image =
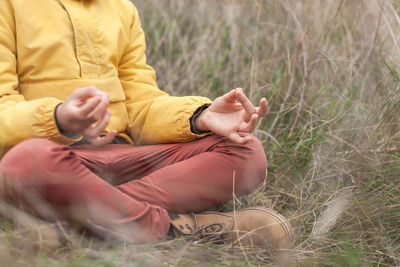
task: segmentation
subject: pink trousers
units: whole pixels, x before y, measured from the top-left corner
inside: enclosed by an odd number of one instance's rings
[[[49,221],[66,220],[99,233],[110,232],[131,241],[144,242],[158,240],[167,235],[170,225],[168,212],[179,213],[194,212],[204,210],[231,199],[234,193],[238,196],[250,193],[265,180],[267,162],[262,145],[255,137],[244,145],[235,144],[216,134],[193,142],[144,146],[136,146],[125,144],[112,144],[102,147],[96,147],[89,145],[71,146],[61,146],[44,139],[30,139],[19,144],[10,150],[0,161],[0,194],[5,200]]]

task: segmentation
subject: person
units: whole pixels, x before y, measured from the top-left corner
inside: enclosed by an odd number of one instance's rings
[[[256,128],[257,120],[267,113],[267,101],[263,97],[256,108],[239,87],[212,101],[207,98],[194,96],[172,97],[158,88],[153,68],[146,63],[145,38],[136,7],[129,0],[48,0],[36,1],[2,0],[0,6],[0,153],[4,155],[0,163],[0,194],[3,200],[47,221],[67,221],[85,228],[98,235],[115,237],[134,242],[147,242],[159,240],[169,234],[177,237],[186,235],[217,236],[226,242],[240,236],[244,243],[279,248],[290,248],[293,241],[293,231],[288,221],[281,215],[269,208],[255,207],[229,213],[201,212],[237,196],[251,193],[264,181],[266,172],[266,158],[261,143],[250,133]]]

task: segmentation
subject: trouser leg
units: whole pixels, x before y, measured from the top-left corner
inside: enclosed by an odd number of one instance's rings
[[[41,139],[32,139],[21,143],[9,151],[0,162],[0,173],[1,195],[18,206],[48,220],[66,220],[76,222],[96,232],[107,232],[119,235],[130,241],[150,241],[159,239],[168,232],[170,222],[166,209],[138,200],[107,183],[88,168],[70,147],[57,145],[49,141]],[[103,161],[98,161],[99,166],[104,165]]]
[[[104,152],[109,156],[109,165],[103,175],[110,183],[118,185],[118,189],[137,200],[160,206],[169,211],[180,213],[203,210],[232,199],[233,193],[237,196],[247,194],[253,191],[264,181],[266,173],[266,159],[262,145],[254,136],[250,142],[243,145],[236,144],[219,135],[213,135],[202,139],[186,143],[131,147],[124,145],[116,145],[103,148]],[[82,158],[89,158],[89,151],[84,147],[78,147],[73,150]]]
[[[170,225],[166,210],[178,213],[203,210],[233,198],[233,193],[238,196],[252,192],[265,179],[266,163],[265,154],[260,143],[256,138],[244,145],[237,145],[220,136],[214,135],[193,142],[150,146],[111,145],[100,148],[89,146],[68,147],[56,145],[46,140],[34,139],[21,143],[6,154],[0,164],[1,181],[0,186],[6,184],[5,189],[12,201],[47,219],[59,218],[102,227],[109,230],[120,229],[130,229],[126,237],[140,241],[154,240],[166,234]],[[118,186],[114,187],[110,183]]]

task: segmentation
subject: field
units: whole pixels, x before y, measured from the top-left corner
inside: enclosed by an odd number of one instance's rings
[[[218,207],[222,211],[256,205],[271,206],[289,218],[295,229],[296,237],[295,247],[289,254],[290,264],[302,266],[400,266],[400,26],[400,0],[150,0],[135,0],[147,38],[149,63],[156,69],[159,87],[173,95],[201,95],[214,98],[236,87],[243,87],[255,104],[262,97],[267,97],[269,104],[269,114],[260,121],[255,133],[263,143],[268,160],[268,176],[263,186],[254,193]],[[196,244],[182,240],[174,240],[144,245],[111,244],[73,236],[65,247],[55,252],[38,251],[14,245],[15,236],[8,221],[4,219],[0,249],[0,266],[163,266],[161,264],[183,266],[238,266],[288,265],[262,251],[243,250],[220,245]]]

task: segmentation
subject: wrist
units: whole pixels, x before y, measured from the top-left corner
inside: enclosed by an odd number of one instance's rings
[[[63,127],[61,122],[62,118],[63,117],[59,115],[62,114],[62,111],[60,111],[62,107],[62,103],[56,106],[54,112],[54,117],[55,123],[59,132],[64,136],[72,139],[76,139],[80,137],[81,136],[80,134],[67,132]]]
[[[206,109],[211,105],[209,104],[205,104],[197,109],[193,114],[193,116],[189,119],[190,123],[190,129],[192,133],[199,135],[205,134],[211,132],[205,126],[203,122],[204,118],[203,120],[202,118],[200,122],[198,122],[199,115],[203,114],[202,117],[204,117],[204,113]]]
[[[208,112],[210,112],[206,109],[200,113],[198,117],[195,118],[194,122],[194,126],[197,131],[204,132],[209,132],[210,130],[207,126],[206,124]]]
[[[65,131],[61,125],[59,111],[60,113],[60,106],[63,104],[61,103],[57,105],[54,110],[54,120],[58,130],[59,130],[60,133],[65,133]]]

